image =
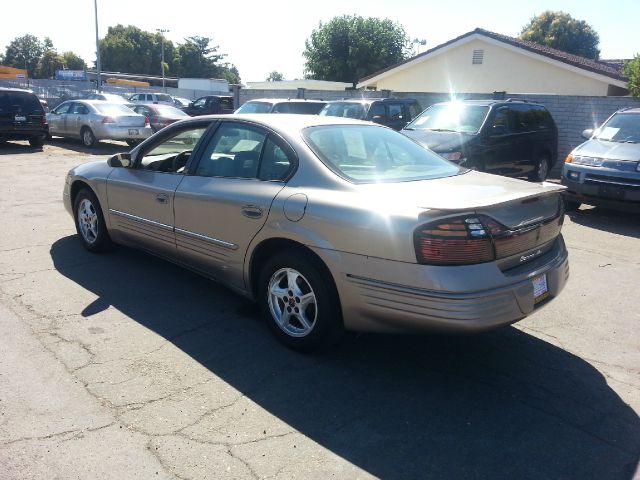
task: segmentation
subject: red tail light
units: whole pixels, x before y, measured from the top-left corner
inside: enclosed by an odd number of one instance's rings
[[[115,119],[113,117],[107,116],[108,117],[104,117],[102,121],[103,124],[114,123],[116,123]]]
[[[488,262],[518,254],[548,243],[559,235],[563,222],[563,210],[560,206],[557,215],[541,222],[512,230],[484,215],[476,215],[462,216],[440,220],[420,227],[414,232],[414,243],[418,262],[423,264],[442,265],[453,265],[474,264]]]

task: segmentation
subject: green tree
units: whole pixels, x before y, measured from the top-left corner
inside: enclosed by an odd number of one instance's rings
[[[79,56],[75,53],[71,51],[66,52],[62,53],[63,64],[65,69],[72,70],[86,70],[87,66],[86,62]]]
[[[21,37],[18,37],[11,41],[6,48],[4,62],[5,65],[17,68],[26,68],[30,76],[35,72],[39,61],[45,50],[45,46],[36,36],[27,34]]]
[[[305,42],[305,78],[335,81],[350,82],[355,86],[360,78],[404,60],[410,54],[410,41],[403,27],[399,24],[388,19],[368,18],[344,15],[339,17],[335,17],[325,24],[321,22],[318,27]]]
[[[185,38],[185,43],[178,45],[177,54],[177,75],[181,77],[206,78],[213,78],[218,77],[221,73],[220,65],[216,64],[227,55],[217,53],[219,47],[210,45],[212,39],[207,37],[195,36]]]
[[[218,77],[225,79],[231,84],[240,84],[241,82],[239,72],[236,67],[232,64],[226,64],[221,66],[219,72]]]
[[[637,55],[631,60],[625,63],[623,71],[625,75],[629,78],[628,83],[628,89],[631,95],[635,97],[640,97],[640,54]]]
[[[271,71],[266,81],[271,82],[282,81],[284,80],[284,76],[281,72],[275,71]]]
[[[600,53],[599,46],[599,36],[595,30],[583,20],[577,20],[564,12],[545,11],[541,14],[532,18],[528,24],[524,26],[520,34],[521,39],[533,42],[573,54],[593,59],[598,59]]]
[[[64,61],[62,56],[57,53],[55,49],[51,48],[45,50],[39,61],[35,71],[34,77],[39,78],[44,78],[49,79],[55,77],[55,70],[64,68]]]
[[[103,70],[159,76],[162,72],[161,59],[161,42],[164,42],[165,62],[166,66],[165,71],[173,71],[174,67],[175,49],[172,42],[162,38],[161,33],[150,33],[132,25],[124,26],[120,24],[109,28],[104,38],[100,40],[101,66]]]

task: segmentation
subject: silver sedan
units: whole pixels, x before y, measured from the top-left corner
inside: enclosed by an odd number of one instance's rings
[[[62,103],[47,115],[50,135],[77,138],[81,139],[85,146],[92,147],[100,140],[109,139],[126,141],[130,145],[134,145],[151,136],[153,132],[145,116],[137,114],[125,105],[98,100],[75,100]]]
[[[258,302],[276,337],[295,349],[311,349],[335,340],[345,330],[395,332],[425,331],[478,332],[518,321],[559,295],[569,275],[567,251],[560,232],[564,216],[560,185],[531,183],[467,170],[451,163],[389,128],[359,121],[329,117],[290,115],[226,115],[194,118],[171,125],[131,151],[103,161],[83,164],[69,172],[64,189],[64,203],[75,221],[80,240],[86,249],[99,253],[117,243],[149,251],[201,273]]]

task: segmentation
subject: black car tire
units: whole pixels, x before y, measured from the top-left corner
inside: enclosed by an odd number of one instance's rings
[[[92,131],[89,127],[83,127],[80,132],[80,135],[83,145],[90,148],[95,146],[98,143],[96,138]]]
[[[581,206],[581,202],[575,200],[564,198],[564,205],[565,211],[573,212],[578,210]]]
[[[82,188],[76,196],[73,207],[74,217],[77,232],[84,247],[88,250],[94,253],[100,253],[108,251],[112,249],[113,245],[109,235],[101,208],[98,200],[94,193],[88,188]],[[81,224],[84,220],[80,211],[81,206],[89,206],[90,211],[95,214],[96,218],[95,227],[95,234],[90,239],[84,234]]]
[[[40,136],[33,136],[29,138],[29,144],[33,147],[37,147],[35,148],[42,147],[44,144],[44,138]]]
[[[295,350],[308,352],[327,346],[339,340],[344,332],[340,302],[335,286],[326,268],[319,260],[302,250],[290,250],[278,253],[268,260],[261,270],[258,282],[258,300],[259,306],[272,331],[279,340],[287,346]],[[274,313],[272,313],[273,295],[270,288],[278,277],[284,270],[292,271],[299,275],[298,279],[301,286],[300,290],[308,293],[305,284],[310,288],[315,300],[311,308],[315,314],[315,320],[309,332],[302,335],[292,334],[279,324]],[[299,299],[294,291],[290,290],[282,295],[290,302],[286,303],[279,296],[277,309],[281,309],[283,314],[288,305],[293,318],[291,325],[297,321],[299,325],[303,326],[294,310],[298,312],[296,305],[302,307]],[[307,313],[301,312],[305,317]]]
[[[139,140],[129,139],[127,139],[126,142],[128,146],[133,147],[137,146],[140,142],[141,143]]]
[[[535,165],[534,171],[529,177],[530,180],[536,182],[541,182],[545,181],[548,176],[550,169],[550,158],[545,154],[539,157]]]

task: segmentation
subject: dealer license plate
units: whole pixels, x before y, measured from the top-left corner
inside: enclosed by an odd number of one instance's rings
[[[547,283],[546,274],[536,277],[532,280],[534,293],[534,303],[538,303],[544,299],[549,295]]]
[[[15,121],[18,122],[22,122],[26,121],[26,117],[25,116],[17,115],[15,117]]]
[[[138,135],[139,133],[138,129],[129,129],[128,133],[130,134],[128,135]]]

